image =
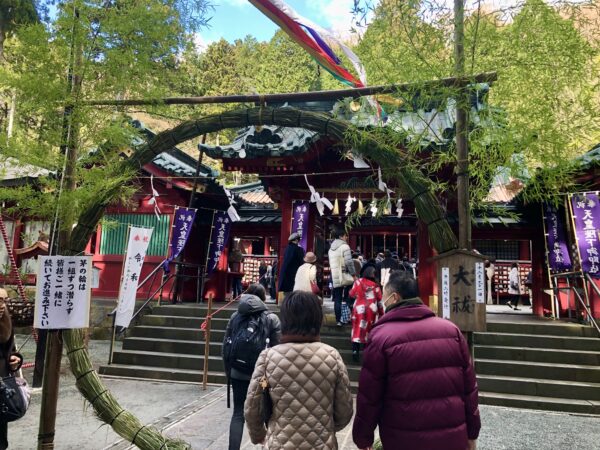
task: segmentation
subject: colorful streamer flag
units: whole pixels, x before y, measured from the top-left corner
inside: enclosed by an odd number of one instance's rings
[[[329,32],[296,13],[291,7],[281,0],[249,0],[252,4],[268,17],[302,47],[326,70],[338,80],[352,87],[364,87],[366,83],[366,76],[364,68],[359,59],[352,51]],[[341,61],[326,42],[325,39],[335,43],[344,53],[355,67],[360,79],[355,77],[342,66]]]
[[[196,213],[196,209],[180,207],[175,207],[174,220],[171,237],[170,248],[170,255],[163,263],[163,270],[167,273],[170,271],[169,264],[172,260],[178,257],[185,246],[190,236]]]

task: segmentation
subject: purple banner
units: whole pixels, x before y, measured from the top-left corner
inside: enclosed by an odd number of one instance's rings
[[[598,231],[600,228],[600,208],[597,195],[591,194],[582,195],[576,194],[571,198],[575,225],[575,231],[581,262],[582,270],[595,277],[600,278],[600,243],[598,237]]]
[[[192,209],[181,207],[175,209],[175,216],[169,248],[170,252],[170,256],[164,261],[163,266],[165,272],[169,273],[169,263],[180,255],[189,238],[196,214],[196,209]]]
[[[212,235],[209,247],[209,250],[207,262],[207,269],[206,273],[209,275],[214,271],[218,264],[224,249],[228,242],[232,221],[226,211],[217,211],[214,215],[212,226]]]
[[[551,269],[555,271],[564,272],[572,269],[571,261],[563,223],[557,211],[553,206],[546,204],[545,211],[545,220],[547,235],[548,261]]]
[[[307,251],[308,231],[309,205],[309,201],[301,201],[297,200],[293,202],[293,210],[292,225],[291,229],[292,233],[297,232],[301,237],[299,244],[305,251]]]

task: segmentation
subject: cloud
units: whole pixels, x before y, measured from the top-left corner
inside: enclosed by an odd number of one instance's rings
[[[353,27],[356,30],[356,26],[354,23],[352,9],[354,4],[354,0],[307,0],[307,5],[310,9],[312,13],[310,18],[319,25],[330,30],[335,34],[343,38],[347,38],[351,36]]]
[[[208,39],[204,37],[199,33],[194,33],[193,37],[193,41],[197,52],[202,53],[206,50],[208,46],[214,42],[216,42],[212,39]]]

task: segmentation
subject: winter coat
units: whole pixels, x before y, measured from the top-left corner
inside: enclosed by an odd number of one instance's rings
[[[521,286],[519,273],[518,268],[512,268],[509,273],[509,282],[508,293],[512,295],[521,295]]]
[[[361,278],[355,282],[349,294],[351,297],[355,298],[352,314],[352,331],[351,338],[352,342],[363,343],[367,343],[367,337],[373,325],[379,317],[383,316],[384,312],[382,301],[382,292],[379,284],[366,278]]]
[[[466,342],[459,329],[449,321],[436,317],[428,307],[422,304],[411,304],[389,308],[384,315],[373,327],[364,354],[357,399],[357,412],[353,426],[354,443],[361,449],[373,444],[374,430],[378,426],[384,449],[454,450],[466,450],[469,440],[477,439],[480,428],[480,419],[478,407],[478,390],[474,371]]]
[[[342,272],[346,272],[350,275],[356,275],[350,247],[343,239],[337,239],[332,242],[328,255],[332,282],[334,288],[341,287],[343,286],[342,281]],[[342,258],[344,263],[342,266]]]
[[[285,292],[289,292],[293,291],[296,273],[299,267],[303,264],[304,252],[303,248],[291,241],[285,249],[284,258],[279,276],[279,291]]]
[[[266,436],[266,446],[269,450],[286,449],[293,450],[338,449],[335,433],[343,429],[351,420],[353,413],[353,403],[347,369],[338,351],[331,346],[318,342],[288,342],[263,351],[258,359],[249,388],[245,404],[245,416],[251,441],[255,444],[260,443]],[[265,374],[268,381],[273,407],[267,430],[262,420],[260,410],[262,390],[259,386],[259,381]]]
[[[227,326],[223,343],[223,349],[225,348],[225,344],[234,331],[238,320],[238,316],[248,316],[267,313],[266,315],[267,319],[266,322],[268,329],[265,333],[269,339],[269,346],[272,347],[279,344],[281,336],[281,327],[279,317],[274,313],[269,311],[264,302],[257,296],[250,294],[243,294],[240,299],[238,309],[231,317]],[[241,380],[250,380],[250,375],[241,372],[233,368],[228,367],[224,359],[225,370],[228,377]]]
[[[0,377],[5,377],[14,372],[10,368],[10,356],[17,356],[20,360],[19,366],[15,371],[19,369],[23,361],[23,356],[16,352],[16,348],[10,315],[8,311],[8,307],[7,305],[5,311],[0,320]]]
[[[317,266],[313,263],[304,263],[298,270],[296,274],[294,287],[293,289],[294,291],[299,290],[301,291],[312,292],[311,283],[316,283],[317,275]]]

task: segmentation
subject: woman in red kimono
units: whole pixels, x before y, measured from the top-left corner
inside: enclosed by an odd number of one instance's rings
[[[352,314],[352,333],[351,337],[352,345],[352,357],[355,362],[359,362],[359,353],[361,346],[366,343],[368,334],[376,320],[383,315],[384,311],[382,300],[382,291],[379,285],[375,280],[375,267],[367,267],[363,273],[363,276],[355,282],[350,292],[350,297],[355,298]]]

